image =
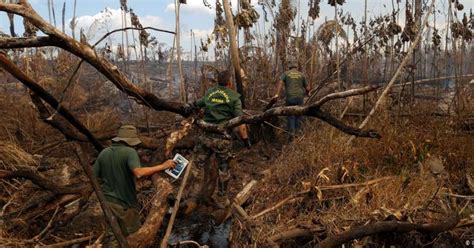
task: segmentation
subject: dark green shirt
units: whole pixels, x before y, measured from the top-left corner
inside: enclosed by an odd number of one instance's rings
[[[231,119],[238,116],[242,115],[242,107],[240,98],[240,94],[224,86],[216,86],[211,88],[206,92],[205,96],[197,101],[198,107],[205,109],[204,116],[204,121],[215,124],[218,124]]]
[[[288,99],[299,98],[304,98],[306,90],[307,84],[306,78],[305,77],[302,73],[295,69],[292,69],[282,74],[281,79],[284,83],[285,89],[285,94],[287,101]]]
[[[112,146],[105,149],[100,153],[94,165],[94,175],[101,180],[101,186],[106,199],[111,202],[117,203],[129,208],[132,207],[137,207],[137,201],[135,183],[135,177],[133,173],[133,169],[141,167],[138,155],[135,149],[124,144],[120,143],[113,143]]]

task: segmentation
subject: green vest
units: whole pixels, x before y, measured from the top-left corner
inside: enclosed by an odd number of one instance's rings
[[[218,124],[231,119],[238,116],[242,115],[242,107],[240,98],[240,94],[224,86],[216,86],[211,88],[206,92],[205,96],[197,101],[198,107],[204,108],[204,121],[209,123]]]
[[[293,70],[286,71],[281,77],[281,79],[284,83],[285,87],[285,95],[287,100],[297,98],[304,98],[306,90],[307,84],[305,76],[300,72],[295,69],[291,69]]]
[[[103,192],[107,201],[120,204],[125,207],[129,208],[138,206],[135,184],[135,177],[133,173],[133,169],[141,167],[138,155],[135,149],[124,144],[120,143],[113,143],[111,146],[103,150],[99,155],[94,165],[94,175],[100,179]]]

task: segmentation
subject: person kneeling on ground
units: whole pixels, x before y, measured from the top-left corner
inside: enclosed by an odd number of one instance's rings
[[[113,214],[117,219],[123,234],[127,236],[137,231],[141,226],[139,214],[137,196],[135,182],[135,178],[146,177],[170,168],[174,168],[176,164],[173,160],[168,160],[161,164],[149,167],[141,167],[138,154],[134,147],[141,143],[135,127],[130,125],[125,125],[119,128],[117,137],[113,138],[111,146],[101,151],[94,164],[94,174],[99,180],[106,202]],[[114,238],[113,234],[109,227],[107,233],[108,238]],[[112,239],[112,243],[117,242]]]

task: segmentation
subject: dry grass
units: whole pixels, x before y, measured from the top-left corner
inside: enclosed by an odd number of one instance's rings
[[[32,155],[26,152],[21,148],[17,145],[8,141],[2,141],[0,144],[0,168],[8,170],[16,169],[17,167],[26,166],[31,166],[36,165],[36,162]]]
[[[118,113],[114,110],[110,108],[107,108],[100,112],[88,113],[84,119],[84,123],[89,130],[100,133],[114,132],[119,129],[120,123],[120,118]]]
[[[302,135],[290,146],[286,147],[276,160],[270,178],[259,187],[246,210],[252,215],[272,206],[286,197],[311,187],[313,193],[308,195],[302,200],[290,203],[257,219],[257,227],[250,231],[237,224],[233,231],[233,236],[238,237],[237,246],[244,247],[253,244],[265,244],[268,237],[298,223],[323,224],[329,233],[337,233],[354,225],[374,221],[392,219],[417,222],[426,222],[442,219],[454,210],[462,208],[465,200],[452,201],[445,196],[447,192],[452,191],[462,194],[464,175],[474,173],[472,151],[474,147],[472,137],[460,135],[448,125],[452,121],[426,116],[420,110],[415,118],[397,119],[393,117],[380,117],[371,127],[379,130],[383,137],[381,140],[357,139],[352,147],[346,148],[344,144],[348,137],[340,132],[335,132],[325,125],[319,126],[312,120]],[[371,179],[379,178],[392,175],[392,178],[367,187],[355,187],[333,190],[324,190],[318,194],[317,187],[324,185],[333,185],[365,182]],[[440,158],[443,162],[445,171],[439,175],[433,175],[425,165],[429,159],[434,157]],[[473,209],[469,206],[463,214],[472,213]]]

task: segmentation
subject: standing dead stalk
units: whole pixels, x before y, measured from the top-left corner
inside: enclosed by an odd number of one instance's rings
[[[421,40],[422,35],[424,28],[427,24],[429,16],[433,11],[435,0],[432,0],[432,2],[428,12],[425,17],[423,24],[418,31],[417,36],[415,40],[409,49],[407,53],[388,85],[387,85],[377,101],[371,111],[360,125],[359,128],[364,128],[368,123],[371,118],[380,107],[384,104],[386,96],[388,95],[388,93],[397,80],[403,69],[407,63],[410,57],[413,53],[416,46]],[[355,137],[356,136],[351,136],[346,143],[346,147],[350,145]]]

